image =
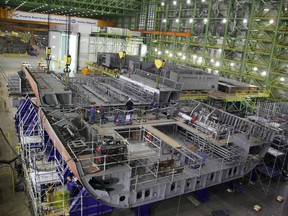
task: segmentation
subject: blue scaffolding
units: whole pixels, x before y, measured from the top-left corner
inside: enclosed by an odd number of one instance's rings
[[[56,168],[55,173],[58,173],[59,181],[55,184],[65,184],[67,176],[72,174],[69,168],[66,164],[61,155],[54,146],[52,141],[46,131],[44,130],[39,117],[39,108],[32,102],[27,95],[22,101],[18,109],[14,118],[16,130],[19,136],[19,142],[23,141],[23,137],[21,140],[21,136],[26,138],[29,137],[35,137],[36,134],[42,137],[41,142],[29,143],[29,149],[22,149],[22,151],[31,150],[31,144],[33,148],[41,148],[45,154],[45,158],[47,162],[52,162],[56,164]],[[98,201],[87,192],[85,188],[82,188],[76,197],[73,198],[73,201],[64,212],[69,212],[69,215],[75,216],[82,215],[102,215],[113,210],[113,208],[109,206],[103,204]],[[43,196],[46,195],[42,192],[45,184],[37,185],[36,184],[35,188],[40,188],[41,192],[39,193],[41,198],[40,201],[43,202]],[[43,213],[42,209],[38,210],[42,207],[41,203],[40,204],[41,207],[33,206],[34,210],[37,214]],[[32,200],[40,198],[34,194],[36,197],[30,197]],[[32,203],[38,203],[39,200],[36,201]],[[22,145],[22,148],[25,148],[25,145]],[[39,130],[42,128],[42,132]]]

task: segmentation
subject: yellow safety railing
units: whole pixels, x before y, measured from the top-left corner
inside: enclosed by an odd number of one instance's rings
[[[184,92],[180,95],[179,99],[182,100],[197,99],[207,99],[209,98],[209,94],[208,93],[198,92]]]
[[[226,94],[222,96],[224,100],[228,102],[231,101],[229,102],[236,101],[243,101],[247,99],[248,98],[261,98],[259,97],[264,98],[262,97],[266,98],[270,97],[270,93],[267,91],[261,91],[261,92],[259,91],[258,93],[254,93],[248,94],[244,92],[238,92],[234,94]]]
[[[115,77],[117,71],[104,67],[100,66],[95,63],[88,61],[86,61],[86,65],[89,66],[87,67],[93,69],[95,71],[101,72],[101,74],[104,74],[108,76]]]
[[[25,57],[30,56],[26,53],[22,54],[12,53],[4,53],[3,56],[8,57]]]
[[[235,94],[235,96],[240,98],[255,97],[270,97],[270,94],[268,90],[264,90],[262,91],[258,91],[260,92],[248,94],[244,92],[238,93]]]
[[[17,151],[17,154],[20,155],[22,151],[22,148],[21,143],[18,143],[16,147]]]

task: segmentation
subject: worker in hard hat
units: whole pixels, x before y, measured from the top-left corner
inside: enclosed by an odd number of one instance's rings
[[[147,132],[145,137],[146,139],[145,138],[145,143],[147,143],[152,142],[153,138],[151,133],[149,132]]]
[[[128,72],[127,70],[128,74],[128,78],[132,77],[131,76],[132,71],[131,67],[128,67]]]
[[[131,98],[130,97],[126,103],[126,109],[128,110],[132,110],[133,108],[134,103],[133,102]]]
[[[105,110],[103,106],[102,105],[101,103],[99,106],[100,117],[101,123],[101,124],[105,123],[104,118],[105,120]]]
[[[92,104],[90,110],[89,118],[89,122],[90,124],[94,124],[95,122],[95,104]]]
[[[80,186],[74,181],[73,180],[72,176],[67,176],[66,180],[67,190],[69,191],[70,205],[72,204],[74,197],[76,197],[78,194],[80,190]]]

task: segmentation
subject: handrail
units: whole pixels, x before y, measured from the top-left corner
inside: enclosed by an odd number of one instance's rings
[[[8,85],[9,88],[12,87],[11,89],[12,91],[16,89],[17,89],[9,80],[9,79],[3,68],[0,66],[0,72],[3,76],[4,79]]]

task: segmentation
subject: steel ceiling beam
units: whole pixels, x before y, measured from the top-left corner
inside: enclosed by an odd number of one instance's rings
[[[49,0],[51,1],[45,0],[26,0],[24,4],[18,10],[28,11],[41,6],[45,6],[33,11],[36,12],[43,12],[48,13],[47,10],[57,8],[56,11],[59,12],[67,8],[72,9],[71,13],[86,12],[83,14],[80,16],[89,17],[95,17],[98,15],[119,15],[134,16],[135,14],[140,12],[140,6],[144,3],[148,1],[144,0],[121,0],[123,1],[115,0],[76,0]],[[25,1],[21,0],[14,0],[7,3],[6,5],[4,1],[0,1],[0,6],[9,6],[13,9]],[[50,10],[49,13],[53,14],[55,11]]]

